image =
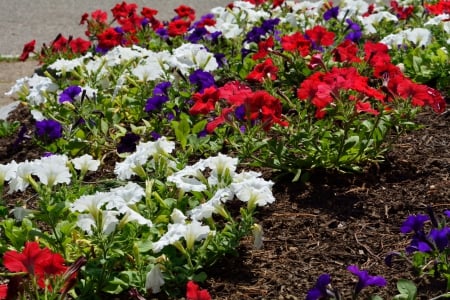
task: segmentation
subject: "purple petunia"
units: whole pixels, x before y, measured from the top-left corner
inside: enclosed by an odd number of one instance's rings
[[[80,95],[82,91],[81,87],[74,85],[68,87],[60,94],[59,98],[59,102],[61,103],[66,102],[72,102],[76,100],[76,97]]]
[[[136,151],[137,144],[140,139],[140,136],[134,133],[128,132],[120,139],[120,141],[117,146],[117,152],[120,153],[132,153]]]
[[[355,287],[354,291],[354,295],[358,295],[361,291],[364,288],[370,286],[377,286],[381,287],[386,285],[387,281],[381,276],[377,276],[369,275],[367,271],[363,270],[359,270],[358,266],[354,265],[350,266],[346,269],[354,275],[358,276],[359,279]]]
[[[35,125],[36,127],[36,135],[37,137],[45,139],[50,142],[62,137],[62,127],[60,123],[58,121],[49,119],[50,120],[47,120],[37,121]]]
[[[211,73],[198,69],[199,70],[195,70],[189,77],[189,80],[191,84],[198,86],[198,90],[201,94],[206,88],[213,86],[215,86],[215,82],[214,77]]]
[[[429,216],[423,214],[420,214],[416,215],[410,215],[403,223],[400,229],[401,233],[406,234],[411,232],[415,232],[416,233],[423,230],[424,223],[429,220]]]
[[[332,18],[337,19],[337,18],[339,14],[339,6],[334,6],[336,7],[332,7],[326,11],[325,12],[323,16],[323,19],[326,21],[330,20]]]
[[[331,282],[331,278],[329,274],[323,274],[318,277],[318,278],[313,288],[308,291],[306,298],[306,300],[316,300],[321,299],[328,296],[330,291],[329,291],[327,287]]]
[[[155,111],[160,109],[165,102],[169,101],[168,93],[168,89],[172,86],[170,82],[161,82],[154,87],[153,92],[153,97],[147,99],[145,106],[145,112],[150,112]]]

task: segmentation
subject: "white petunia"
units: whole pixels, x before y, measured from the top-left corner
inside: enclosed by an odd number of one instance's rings
[[[205,239],[211,231],[210,227],[206,225],[202,225],[199,221],[195,220],[194,220],[186,225],[186,230],[184,236],[186,243],[186,248],[189,250],[193,248],[195,242],[198,241]]]
[[[217,213],[218,209],[226,202],[233,199],[234,195],[230,189],[227,188],[223,189],[218,189],[210,200],[197,206],[188,212],[188,215],[194,220],[200,220],[211,217],[213,213]]]
[[[39,105],[47,101],[45,97],[47,92],[56,92],[59,86],[52,82],[50,78],[40,76],[35,73],[28,81],[27,83],[29,87],[29,93],[26,98],[31,105]]]
[[[173,223],[179,223],[183,224],[185,223],[187,218],[179,209],[175,208],[172,212],[170,216]]]
[[[267,181],[261,178],[257,177],[250,177],[250,179],[247,175],[241,176],[238,175],[234,177],[235,181],[230,185],[231,189],[238,199],[244,202],[247,202],[249,208],[253,208],[257,205],[259,206],[263,206],[267,204],[274,203],[275,199],[272,193],[272,188],[274,183],[271,181]]]
[[[25,88],[27,83],[30,78],[28,77],[22,77],[24,78],[17,79],[15,83],[10,89],[9,91],[4,94],[7,96],[11,96],[21,91]]]
[[[97,213],[102,207],[103,205],[109,201],[108,194],[103,192],[96,192],[95,194],[91,195],[84,195],[73,202],[69,209],[73,212],[85,212],[87,211],[93,214]]]
[[[186,43],[177,48],[173,52],[173,59],[171,63],[173,63],[175,67],[179,69],[182,74],[187,75],[193,70],[200,69],[207,71],[213,71],[218,68],[218,64],[216,59],[213,54],[207,51],[203,45],[197,44]]]
[[[201,181],[203,177],[201,170],[194,166],[186,166],[185,168],[167,177],[167,182],[171,182],[176,184],[177,188],[185,192],[195,191],[200,192],[205,191],[207,188],[206,184]]]
[[[185,224],[177,223],[173,224],[168,224],[167,232],[157,241],[152,243],[152,248],[153,252],[157,253],[161,251],[164,247],[172,244],[181,239],[185,234],[187,229]]]
[[[412,28],[405,30],[406,41],[407,40],[413,43],[417,47],[425,47],[430,44],[432,39],[432,35],[431,31],[425,28]]]
[[[133,182],[129,182],[124,186],[123,186],[110,190],[111,193],[121,198],[126,205],[132,205],[140,201],[145,195],[145,190],[138,184]]]
[[[238,158],[233,158],[220,153],[216,156],[205,159],[204,163],[211,171],[209,178],[208,176],[208,181],[210,185],[215,185],[222,182],[225,178],[226,173],[232,177],[233,177],[238,163]]]
[[[147,273],[145,286],[146,290],[151,290],[153,294],[159,293],[161,291],[161,287],[165,282],[160,268],[159,265],[156,265]]]
[[[75,158],[74,157],[71,161],[75,169],[79,170],[82,172],[80,173],[85,173],[88,171],[97,171],[97,170],[100,165],[100,161],[99,160],[95,160],[92,156],[88,154],[85,154],[79,157]]]
[[[153,226],[152,225],[152,221],[146,218],[137,212],[132,209],[128,207],[123,207],[120,211],[121,214],[124,214],[120,222],[124,224],[130,222],[136,222],[141,225],[145,225],[149,227]]]
[[[38,177],[40,182],[50,187],[56,184],[63,183],[69,184],[71,181],[71,174],[69,168],[67,167],[68,157],[65,155],[53,155],[35,161],[33,173],[35,175]]]
[[[378,24],[383,21],[387,21],[398,22],[398,18],[394,15],[390,13],[387,11],[381,11],[376,13],[368,15],[367,17],[357,16],[357,18],[361,23],[363,25],[363,29],[364,33],[368,34],[377,33],[376,27],[378,27]]]
[[[15,160],[14,160],[7,164],[0,164],[0,186],[4,184],[5,181],[9,181],[13,178],[15,177],[18,165]]]
[[[34,162],[25,161],[17,164],[17,167],[15,176],[9,181],[9,185],[10,189],[9,189],[8,193],[12,193],[18,191],[25,191],[26,189],[29,185],[31,176],[34,170]]]
[[[32,116],[35,121],[41,121],[46,119],[46,118],[41,111],[33,109],[33,110],[30,111],[30,112]]]
[[[83,230],[89,235],[93,235],[93,229],[100,229],[103,234],[108,235],[112,233],[115,229],[119,221],[116,216],[117,216],[118,212],[105,210],[106,211],[101,211],[101,217],[95,217],[99,215],[86,214],[82,214],[78,215],[77,226]]]
[[[152,81],[163,78],[165,74],[165,71],[161,66],[158,60],[154,56],[150,56],[140,61],[140,64],[131,70],[131,74],[135,76],[141,81],[145,82],[150,81]]]

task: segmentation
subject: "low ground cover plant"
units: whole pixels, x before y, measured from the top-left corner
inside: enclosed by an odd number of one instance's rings
[[[35,120],[35,128],[20,128],[17,143],[29,138],[48,152],[48,156],[34,160],[0,165],[0,189],[9,194],[33,191],[38,203],[32,208],[21,202],[11,212],[3,205],[1,227],[3,264],[10,271],[3,274],[10,282],[0,291],[38,298],[85,298],[128,293],[137,298],[162,293],[175,297],[188,293],[208,296],[194,287],[206,279],[205,269],[234,251],[244,237],[252,234],[255,247],[262,247],[262,228],[253,220],[258,208],[275,202],[271,189],[274,182],[262,176],[260,168],[289,175],[291,180],[307,180],[308,172],[316,170],[363,171],[365,166],[384,159],[396,137],[420,126],[415,119],[416,113],[428,108],[439,114],[446,111],[445,92],[440,92],[447,82],[448,52],[445,2],[405,6],[394,1],[388,6],[369,4],[362,1],[342,1],[338,7],[329,2],[258,1],[236,1],[198,18],[192,8],[182,5],[176,8],[173,20],[158,20],[156,10],[123,1],[111,9],[112,19],[102,8],[83,15],[80,23],[86,27],[86,38],[58,36],[52,43],[37,50],[35,40],[26,44],[21,59],[34,55],[42,65],[33,76],[19,79],[9,93],[28,105]],[[366,285],[384,285],[380,276],[374,279],[355,265],[348,269],[362,281],[353,294],[355,299]],[[11,258],[21,261],[42,253],[44,265],[11,265]],[[320,278],[315,288],[317,297],[326,295],[329,276]],[[115,163],[108,177],[98,179],[94,174],[110,160]],[[47,268],[48,256],[58,263]],[[95,183],[86,182],[86,176],[97,179]]]

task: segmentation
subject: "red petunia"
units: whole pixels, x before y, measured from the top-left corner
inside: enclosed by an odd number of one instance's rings
[[[106,23],[108,17],[107,12],[106,12],[102,10],[96,10],[92,12],[91,15],[93,19],[94,20],[99,23]]]
[[[59,34],[52,43],[51,46],[52,49],[56,52],[62,52],[66,51],[70,41],[71,41],[71,37],[68,38],[70,39],[65,38],[63,35]]]
[[[307,37],[312,40],[314,44],[316,47],[325,46],[331,46],[334,42],[335,34],[332,32],[328,31],[325,27],[318,25],[317,25],[310,29],[305,31]]]
[[[273,36],[271,36],[266,40],[260,41],[258,44],[258,52],[254,54],[253,53],[252,59],[255,60],[261,59],[266,57],[269,52],[274,46],[274,41]]]
[[[168,25],[168,32],[169,36],[173,37],[185,34],[188,30],[190,25],[190,21],[185,20],[181,19],[176,19],[178,20],[171,21]]]
[[[387,46],[385,44],[381,43],[376,43],[368,41],[364,45],[364,49],[365,55],[364,60],[369,63],[372,64],[380,60],[384,62],[390,62],[390,57],[388,52],[389,50]]]
[[[22,252],[12,251],[6,251],[3,258],[3,264],[10,272],[25,272],[37,277],[39,285],[43,288],[45,287],[45,279],[47,276],[63,274],[68,268],[64,265],[64,260],[60,254],[51,252],[48,248],[40,249],[38,242],[27,242]]]
[[[355,105],[357,113],[366,113],[374,115],[378,115],[379,113],[376,109],[372,108],[371,104],[367,102],[357,101]]]
[[[133,3],[129,4],[124,1],[122,3],[118,4],[115,5],[111,10],[112,13],[114,18],[118,20],[125,18],[127,18],[132,15],[136,14],[137,4]]]
[[[85,54],[89,49],[91,45],[91,42],[83,39],[79,37],[75,39],[71,41],[70,41],[69,45],[73,53]]]
[[[217,88],[212,86],[207,88],[202,92],[204,93],[195,93],[193,96],[193,101],[195,101],[194,105],[193,105],[189,111],[191,115],[203,114],[207,114],[213,111],[214,111],[216,102],[219,100],[220,91]]]
[[[361,62],[361,59],[357,56],[358,52],[358,48],[355,43],[350,40],[346,40],[341,43],[334,49],[332,53],[333,53],[334,60],[338,62],[349,62],[347,63],[356,62]]]
[[[281,44],[284,50],[290,52],[299,52],[302,56],[306,56],[308,55],[310,51],[311,41],[305,38],[304,35],[299,32],[290,35],[286,35],[281,38]]]
[[[100,34],[97,35],[99,48],[106,50],[112,49],[113,48],[119,45],[121,45],[122,39],[122,35],[119,33],[113,28],[108,28]]]
[[[243,104],[245,98],[249,96],[252,92],[251,88],[237,81],[232,81],[227,83],[223,86],[219,88],[220,96],[220,98],[226,99],[229,104],[236,106]]]
[[[174,10],[180,18],[187,18],[191,21],[195,20],[196,16],[195,14],[195,10],[191,7],[186,5],[181,5],[175,9]]]
[[[413,13],[414,11],[414,7],[413,5],[405,6],[400,6],[397,1],[393,0],[395,1],[391,1],[390,4],[394,12],[397,16],[399,19],[404,20],[408,19]]]
[[[8,299],[7,298],[8,286],[6,284],[2,284],[1,286],[0,284],[0,300]]]
[[[267,79],[273,80],[277,80],[277,75],[278,69],[273,63],[272,59],[268,58],[264,62],[257,65],[254,68],[247,76],[246,79],[250,81],[255,81],[262,82]]]
[[[158,10],[152,8],[144,7],[143,7],[141,11],[141,15],[148,19],[152,19],[153,18],[157,15],[158,11]]]
[[[200,289],[198,285],[194,282],[192,281],[188,281],[187,286],[186,295],[186,299],[189,300],[211,300],[211,296],[207,290]]]
[[[273,124],[278,124],[282,126],[287,126],[288,124],[286,121],[282,120],[281,111],[282,113],[282,108],[280,100],[276,98],[271,95],[266,91],[261,90],[253,93],[248,97],[246,98],[244,103],[246,112],[245,113],[247,119],[252,121],[259,120],[261,121],[264,130],[269,130]]]
[[[36,40],[32,40],[24,45],[22,53],[19,59],[22,61],[26,61],[24,60],[28,59],[30,53],[34,51],[36,42]]]

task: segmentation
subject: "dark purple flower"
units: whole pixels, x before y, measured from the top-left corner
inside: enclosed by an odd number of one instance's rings
[[[313,288],[308,291],[306,298],[306,300],[314,300],[321,299],[328,296],[328,291],[327,287],[331,282],[331,278],[329,274],[323,274],[318,277],[318,278]]]
[[[154,131],[153,130],[150,134],[153,139],[156,140],[160,139],[161,137],[162,136],[158,133]]]
[[[411,254],[418,251],[421,252],[425,253],[430,252],[432,251],[434,246],[433,245],[427,238],[423,232],[419,232],[413,236],[409,246],[406,247],[406,253]]]
[[[172,85],[171,82],[167,81],[159,83],[154,87],[153,91],[153,95],[168,95],[168,90],[171,86]]]
[[[59,98],[59,102],[62,103],[67,101],[69,102],[73,102],[77,96],[81,94],[82,90],[81,87],[74,85],[68,87],[60,94]]]
[[[140,140],[140,136],[136,134],[129,132],[128,132],[121,138],[117,146],[117,152],[120,153],[132,153],[136,151],[137,142]]]
[[[450,218],[450,210],[445,210],[444,213],[444,215],[448,218]]]
[[[354,42],[357,42],[362,36],[362,31],[353,31],[349,32],[345,37],[345,40],[350,40]]]
[[[167,96],[163,95],[156,95],[152,97],[147,99],[145,107],[145,112],[150,112],[155,111],[160,109],[164,103],[168,101],[169,99]]]
[[[329,9],[324,13],[323,18],[326,21],[330,20],[332,18],[337,19],[337,18],[339,14],[339,6],[337,6]]]
[[[416,233],[423,230],[424,223],[429,220],[428,216],[423,214],[420,214],[416,215],[411,215],[405,220],[400,229],[401,233],[406,234],[411,232],[415,232]]]
[[[197,137],[202,138],[207,136],[208,135],[208,131],[205,129],[201,131],[197,134]]]
[[[198,27],[200,28],[195,28],[185,39],[192,43],[196,43],[203,39],[208,33],[208,31],[203,27]]]
[[[381,276],[375,276],[369,275],[367,271],[361,270],[359,270],[358,266],[354,265],[350,266],[346,269],[354,275],[358,276],[359,279],[355,287],[354,291],[354,295],[358,295],[361,291],[364,288],[370,286],[377,286],[381,287],[386,285],[387,281]]]
[[[215,86],[215,82],[214,77],[211,73],[198,69],[199,70],[195,70],[191,75],[190,73],[189,79],[190,83],[194,85],[198,85],[199,89],[197,90],[201,93],[207,88],[213,86]]]
[[[353,22],[350,18],[349,20],[347,17],[346,22],[348,25],[346,30],[357,31],[361,31],[361,28],[359,24],[355,22]]]
[[[221,53],[215,53],[214,56],[219,66],[219,67],[223,67],[227,62],[225,54]]]
[[[38,138],[42,138],[49,142],[50,142],[62,137],[62,127],[60,123],[58,121],[49,119],[49,120],[36,121],[36,134]]]
[[[160,28],[156,30],[156,32],[161,38],[165,40],[169,39],[169,37],[167,29],[163,28]]]
[[[385,264],[389,267],[392,267],[392,262],[393,258],[397,256],[401,256],[401,253],[399,252],[393,251],[389,253],[388,253],[385,258],[384,260]]]
[[[279,24],[280,20],[279,18],[274,18],[276,19],[270,19],[264,20],[261,26],[261,27],[265,32],[265,34],[271,32],[272,32],[275,30],[275,26]]]
[[[166,117],[168,121],[171,121],[175,119],[175,115],[171,112],[167,113]]]
[[[17,135],[17,137],[13,144],[12,145],[12,149],[16,149],[22,142],[23,141],[28,137],[26,135],[27,131],[27,127],[24,125],[22,125]]]
[[[360,39],[362,35],[362,31],[360,26],[359,24],[354,22],[350,19],[346,19],[346,22],[348,25],[346,29],[346,31],[350,30],[350,31],[345,37],[345,39],[350,40],[354,42],[356,42]]]
[[[243,121],[245,118],[246,113],[245,104],[243,104],[241,105],[235,109],[235,116],[236,116],[238,120]]]
[[[449,246],[450,228],[446,227],[440,229],[432,228],[430,232],[429,237],[433,242],[439,252],[442,252]]]
[[[260,38],[266,34],[266,32],[263,28],[259,27],[253,27],[247,34],[245,39],[244,42],[250,43],[252,42],[257,43],[262,39]]]
[[[47,151],[43,153],[42,157],[45,157],[43,158],[48,157],[55,155],[51,152],[47,152]]]

